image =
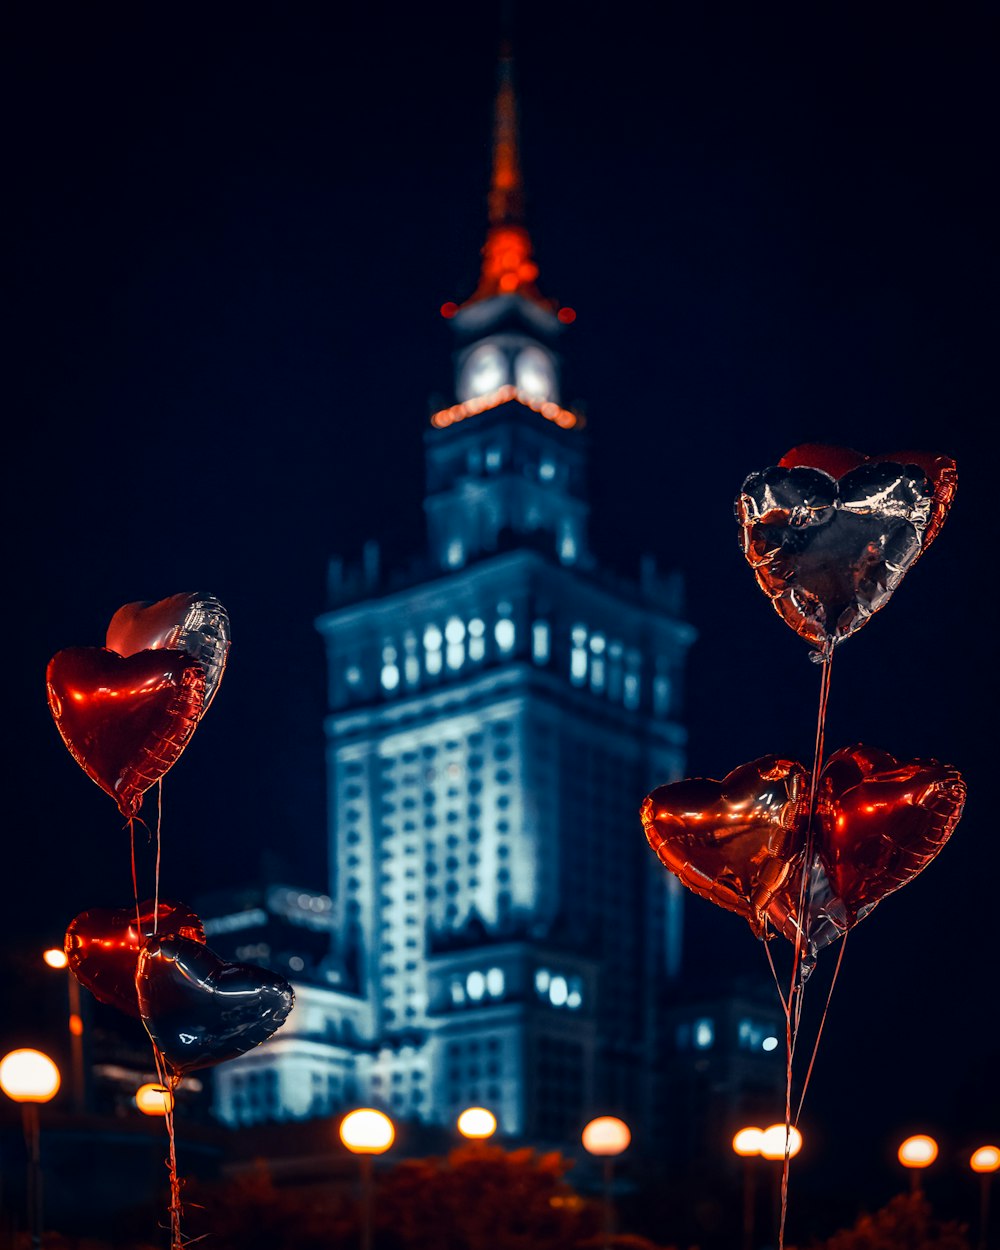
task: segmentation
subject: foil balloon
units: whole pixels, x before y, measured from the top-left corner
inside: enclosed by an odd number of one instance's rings
[[[80,914],[69,925],[65,936],[64,947],[70,968],[80,983],[93,993],[97,999],[137,1018],[140,1014],[136,989],[136,972],[140,947],[156,932],[204,944],[205,936],[201,921],[185,904],[161,901],[157,907],[152,899],[138,905],[119,909],[91,909]]]
[[[817,826],[819,854],[833,893],[842,900],[848,924],[854,925],[882,899],[914,878],[942,850],[961,817],[967,788],[957,768],[929,759],[899,761],[886,752],[858,744],[833,754],[822,773],[817,798]]]
[[[140,1014],[149,1036],[177,1077],[197,1069],[213,1066],[245,1053],[268,1039],[283,1024],[292,1009],[295,998],[290,984],[277,974],[257,966],[225,962],[205,946],[178,936],[157,936],[149,939],[138,955],[136,982]]]
[[[810,445],[790,451],[779,464],[747,477],[736,504],[742,549],[759,583],[781,618],[823,655],[857,631],[885,604],[942,524],[955,489],[954,463],[945,457],[907,455],[907,462],[868,459],[849,449]]]
[[[143,794],[176,762],[193,733],[204,706],[205,678],[200,663],[184,652],[163,650],[143,651],[126,658],[106,649],[77,647],[59,651],[50,661],[47,670],[48,705],[63,741],[79,766],[116,801],[124,817],[133,818],[141,805]]]
[[[126,604],[113,615],[107,631],[106,648],[123,656],[129,656],[144,650],[164,649],[185,651],[201,663],[205,676],[204,710],[209,708],[223,676],[231,640],[229,616],[221,602],[211,594],[176,594],[155,603],[143,601]]]
[[[660,859],[690,890],[745,918],[757,936],[763,936],[772,899],[797,872],[801,860],[803,830],[808,800],[808,775],[802,765],[768,755],[731,771],[722,781],[698,778],[659,787],[644,800],[640,814],[648,841]]]
[[[820,950],[862,920],[884,897],[908,883],[940,852],[960,820],[967,789],[958,769],[931,759],[901,761],[878,749],[856,744],[832,755],[820,775],[808,864],[804,861],[809,830],[807,771],[799,764],[768,756],[733,771],[723,781],[689,780],[655,789],[642,804],[641,815],[647,838],[663,864],[698,894],[745,917],[758,937],[772,929],[801,944],[806,975]]]

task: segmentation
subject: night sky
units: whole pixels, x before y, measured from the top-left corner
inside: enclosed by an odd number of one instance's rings
[[[164,786],[162,893],[178,899],[253,878],[266,851],[271,873],[323,889],[325,868],[324,659],[313,621],[323,609],[327,559],[379,536],[387,566],[420,548],[424,429],[435,399],[451,401],[451,335],[438,307],[472,293],[485,226],[498,21],[493,6],[446,2],[428,6],[14,6],[6,27],[7,542],[7,945],[57,941],[76,912],[130,901],[128,842],[115,806],[72,762],[49,719],[43,680],[48,658],[67,645],[102,645],[109,618],[122,603],[203,589],[228,606],[235,640],[221,693]],[[514,31],[528,212],[544,292],[579,312],[564,338],[564,402],[586,412],[591,449],[592,543],[604,560],[634,571],[642,551],[687,575],[689,618],[699,630],[688,679],[689,775],[716,776],[763,754],[810,760],[819,672],[759,591],[738,549],[732,504],[744,477],[806,440],[849,445],[871,454],[907,447],[949,453],[959,464],[959,495],[942,533],[881,614],[836,652],[827,746],[863,741],[902,757],[937,757],[961,768],[971,789],[964,819],[937,861],[852,933],[803,1121],[820,1168],[863,1120],[869,1159],[889,1157],[904,1131],[931,1128],[954,1159],[999,1130],[996,925],[1000,848],[993,820],[995,496],[997,30],[984,5],[930,6],[656,6],[627,3],[525,5]],[[694,980],[742,967],[768,976],[762,952],[741,920],[690,897],[687,966]],[[640,839],[639,796],[621,820]]]

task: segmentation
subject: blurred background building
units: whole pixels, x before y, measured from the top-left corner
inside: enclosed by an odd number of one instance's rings
[[[358,568],[330,561],[329,608],[317,623],[326,645],[328,676],[327,755],[331,881],[328,895],[276,884],[203,902],[209,944],[230,958],[267,963],[294,982],[297,1010],[270,1043],[213,1071],[215,1114],[231,1126],[332,1114],[362,1100],[426,1124],[450,1124],[466,1105],[487,1105],[506,1134],[554,1144],[574,1143],[592,1113],[620,1114],[648,1141],[679,1111],[696,1118],[699,1098],[726,1096],[717,1118],[734,1117],[745,1092],[763,1092],[777,1109],[784,1065],[768,1044],[779,1032],[774,1006],[684,1003],[682,987],[682,888],[648,851],[637,813],[646,792],[684,774],[683,676],[693,629],[684,621],[681,582],[643,557],[631,577],[599,564],[588,546],[587,444],[583,417],[562,403],[559,344],[575,313],[542,295],[524,214],[511,60],[500,59],[487,232],[478,287],[466,302],[441,308],[455,332],[455,403],[432,413],[426,436],[426,553],[408,569],[382,569],[377,542],[367,543]]]

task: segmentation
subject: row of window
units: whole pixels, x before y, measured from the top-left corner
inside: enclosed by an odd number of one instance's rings
[[[715,1020],[710,1017],[702,1017],[689,1022],[683,1022],[677,1026],[675,1034],[677,1050],[710,1050],[715,1045],[717,1034]],[[743,1017],[737,1025],[737,1045],[740,1050],[772,1052],[778,1048],[779,1040],[769,1025]]]

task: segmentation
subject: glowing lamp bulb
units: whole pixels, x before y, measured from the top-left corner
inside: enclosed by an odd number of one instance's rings
[[[51,1100],[59,1090],[61,1081],[59,1069],[50,1057],[36,1050],[25,1048],[9,1052],[0,1062],[0,1089],[15,1102],[45,1103]]]
[[[909,1168],[926,1168],[934,1162],[938,1154],[938,1144],[934,1139],[926,1135],[914,1135],[903,1141],[898,1150],[898,1159],[903,1166]]]
[[[768,1126],[761,1136],[760,1153],[764,1158],[773,1159],[783,1159],[786,1154],[786,1127],[784,1123]],[[787,1137],[787,1154],[789,1158],[795,1157],[802,1148],[802,1135],[795,1126],[788,1126]]]
[[[763,1130],[755,1127],[745,1127],[737,1132],[732,1140],[732,1148],[737,1155],[744,1156],[752,1156],[760,1154],[763,1137]]]
[[[393,1124],[387,1116],[378,1110],[367,1108],[363,1108],[351,1112],[343,1118],[339,1129],[341,1141],[354,1154],[382,1154],[391,1146],[395,1136]]]
[[[970,1166],[974,1172],[986,1174],[994,1172],[1000,1169],[1000,1148],[992,1145],[986,1145],[977,1149],[970,1158]]]
[[[68,960],[67,956],[63,950],[58,948],[52,948],[43,952],[43,960],[50,968],[57,969],[65,969],[68,965]]]
[[[139,1087],[135,1096],[136,1105],[139,1111],[148,1116],[164,1115],[173,1110],[175,1100],[172,1091],[161,1085],[153,1083],[146,1083]]]
[[[582,1144],[591,1155],[608,1157],[620,1154],[630,1145],[631,1133],[627,1125],[618,1117],[604,1116],[591,1120],[585,1127],[582,1134]]]
[[[457,1125],[459,1131],[464,1137],[475,1140],[483,1140],[493,1135],[497,1128],[497,1122],[495,1116],[487,1109],[480,1107],[470,1107],[461,1113],[458,1118]]]

